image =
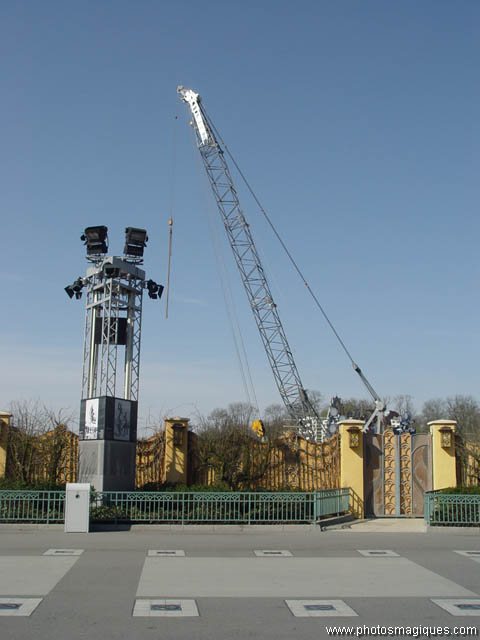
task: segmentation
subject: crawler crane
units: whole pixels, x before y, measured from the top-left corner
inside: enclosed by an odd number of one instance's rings
[[[259,331],[276,384],[289,415],[298,424],[298,434],[310,440],[321,441],[330,436],[329,420],[321,420],[302,384],[289,344],[248,224],[243,213],[234,183],[215,127],[207,115],[199,94],[180,85],[177,90],[184,102],[190,107],[197,145],[224,226]],[[385,405],[366,378],[360,368],[353,360],[295,263],[294,265],[352,363],[354,368],[374,400],[375,409],[365,425],[364,430],[370,430],[376,423],[376,431],[381,432]]]

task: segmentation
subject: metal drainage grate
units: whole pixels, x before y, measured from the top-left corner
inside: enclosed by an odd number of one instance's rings
[[[432,599],[433,604],[434,603],[454,616],[480,616],[480,599],[456,598],[458,599]]]
[[[148,557],[185,557],[185,550],[148,550]]]
[[[399,557],[399,554],[391,550],[357,550],[360,554],[366,557]]]
[[[42,555],[49,556],[53,555],[56,556],[78,556],[82,554],[84,550],[82,549],[49,549]]]
[[[195,600],[187,599],[136,599],[132,615],[136,617],[196,617],[199,615],[197,606]]]
[[[7,597],[2,597],[0,600],[0,616],[21,616],[23,617],[30,616],[36,608],[41,602],[43,598],[29,598]]]
[[[254,550],[254,554],[258,557],[292,557],[292,553],[290,551],[286,550]]]
[[[351,607],[341,600],[284,600],[292,614],[296,617],[350,617],[358,615]]]

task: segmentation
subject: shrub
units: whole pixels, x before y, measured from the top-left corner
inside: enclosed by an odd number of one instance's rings
[[[440,490],[438,493],[445,494],[463,494],[476,495],[480,495],[480,486],[469,486],[462,485],[455,487],[451,487]]]

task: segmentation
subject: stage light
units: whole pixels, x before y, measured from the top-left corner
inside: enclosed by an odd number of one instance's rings
[[[119,276],[120,274],[120,269],[110,264],[105,264],[103,268],[105,278],[114,278]]]
[[[144,249],[148,241],[147,230],[130,227],[125,228],[125,241],[124,254],[130,256],[138,257],[139,258],[143,257]]]
[[[83,281],[81,277],[76,279],[73,284],[65,287],[65,291],[71,299],[75,295],[76,300],[82,298],[82,290],[84,285]]]
[[[164,288],[163,286],[158,284],[152,280],[151,279],[147,281],[147,286],[148,294],[151,299],[160,299],[162,295]]]
[[[101,255],[107,253],[108,248],[107,245],[107,238],[108,228],[105,226],[94,226],[85,228],[84,233],[81,237],[81,239],[87,247],[87,256],[94,255]]]

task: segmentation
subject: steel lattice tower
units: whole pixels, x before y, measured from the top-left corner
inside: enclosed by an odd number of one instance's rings
[[[82,399],[92,398],[101,396],[120,397],[134,401],[138,401],[142,304],[145,272],[136,265],[116,257],[108,257],[88,269],[85,281],[86,293],[86,308],[83,358]],[[125,348],[123,367],[120,362],[119,349],[123,344]]]
[[[80,407],[80,439],[79,480],[91,484],[99,491],[131,490],[135,485],[135,472],[141,333],[143,290],[147,289],[150,298],[159,299],[164,288],[151,280],[146,281],[145,271],[139,267],[143,262],[143,252],[148,238],[145,229],[127,228],[123,257],[107,256],[107,226],[88,227],[82,237],[87,247],[87,259],[90,265],[84,278],[80,277],[65,290],[70,297],[80,298],[85,289],[86,304],[83,357],[82,391]]]

